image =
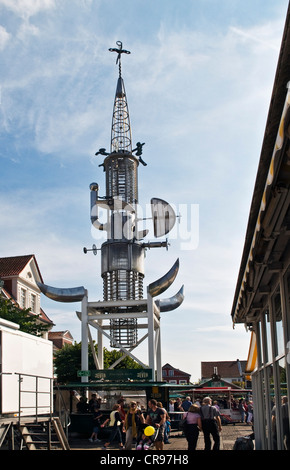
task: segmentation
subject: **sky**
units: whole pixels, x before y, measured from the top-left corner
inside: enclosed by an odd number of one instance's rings
[[[169,248],[150,249],[146,251],[144,287],[164,275],[179,257],[180,267],[177,279],[161,298],[173,296],[184,284],[185,300],[177,310],[161,314],[162,364],[168,363],[190,374],[192,383],[201,378],[201,361],[247,360],[251,333],[242,325],[232,326],[231,312],[243,248],[250,207],[279,53],[288,3],[282,0],[122,0],[0,0],[0,170],[0,257],[35,254],[44,282],[55,287],[84,286],[88,291],[89,301],[102,300],[101,257],[90,252],[84,255],[82,247],[100,246],[104,240],[91,228],[89,184],[95,180],[100,185],[100,195],[105,194],[105,178],[100,164],[104,160],[95,154],[101,146],[109,150],[113,104],[118,74],[116,55],[107,51],[120,41],[131,54],[122,56],[122,72],[129,106],[133,144],[145,141],[142,158],[148,166],[139,166],[139,203],[145,213],[152,197],[164,199],[174,207],[178,216],[176,225],[168,235]],[[54,331],[69,330],[77,343],[81,340],[81,325],[75,314],[81,305],[54,302],[41,295],[42,308],[54,323]],[[136,357],[148,364],[147,345],[133,350]],[[146,241],[155,240],[149,220]]]

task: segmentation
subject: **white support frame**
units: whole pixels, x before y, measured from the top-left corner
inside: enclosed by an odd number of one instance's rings
[[[109,369],[113,369],[124,357],[128,356],[137,362],[144,368],[148,368],[152,370],[152,380],[162,381],[161,345],[160,314],[160,310],[149,293],[149,289],[147,289],[147,299],[137,300],[106,302],[88,302],[87,291],[82,303],[82,312],[76,312],[82,323],[81,329],[82,333],[81,341],[82,345],[81,352],[81,363],[82,371],[88,371],[88,346],[89,342],[93,345],[90,327],[97,329],[98,333],[97,337],[98,353],[93,352],[96,369],[104,369],[103,344],[103,338],[104,336],[113,341],[115,340],[106,330],[110,330],[110,326],[107,322],[111,319],[124,318],[124,314],[112,313],[103,313],[113,307],[138,307],[142,306],[143,311],[131,312],[125,318],[142,319],[147,319],[147,324],[137,324],[137,329],[148,330],[136,344],[130,348],[125,347],[115,341],[115,345],[123,354]],[[144,364],[138,357],[132,354],[132,351],[140,345],[146,338],[148,342],[148,365]],[[82,382],[88,382],[88,376],[81,376]],[[92,346],[94,352],[95,350]]]

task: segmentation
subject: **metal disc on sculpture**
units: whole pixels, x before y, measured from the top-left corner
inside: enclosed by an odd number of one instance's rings
[[[151,198],[151,209],[153,221],[154,232],[154,236],[157,238],[163,236],[169,232],[174,226],[176,221],[176,215],[173,209],[170,204],[163,200],[158,198]]]

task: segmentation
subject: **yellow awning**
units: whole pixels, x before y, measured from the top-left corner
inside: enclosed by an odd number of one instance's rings
[[[245,372],[249,374],[254,371],[257,366],[257,351],[256,336],[254,332],[252,331],[251,335],[249,351],[246,365]]]

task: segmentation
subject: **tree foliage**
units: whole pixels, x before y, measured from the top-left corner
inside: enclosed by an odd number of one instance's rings
[[[77,372],[81,369],[81,343],[76,343],[73,345],[66,345],[60,350],[56,352],[54,362],[55,372],[57,376],[58,383],[63,384],[79,382],[80,378],[77,376]],[[116,350],[109,351],[104,347],[104,369],[108,369],[114,362],[122,356],[122,353]],[[138,363],[129,357],[127,356],[116,365],[115,369],[137,369],[142,367]],[[94,363],[93,356],[90,346],[89,347],[89,370],[95,370],[96,368]],[[97,344],[95,347],[97,353]]]
[[[21,331],[37,336],[42,336],[43,333],[48,331],[49,326],[39,321],[39,315],[32,314],[30,309],[20,309],[18,305],[13,303],[11,300],[0,296],[0,317],[4,319],[15,323],[19,325]]]

